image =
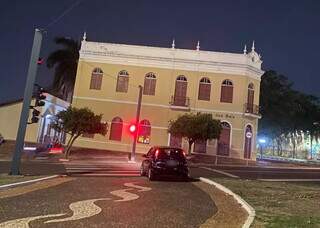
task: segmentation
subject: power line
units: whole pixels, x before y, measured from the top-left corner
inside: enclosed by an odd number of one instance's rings
[[[118,77],[117,76],[113,76],[105,72],[103,72],[103,76],[104,75],[113,79],[117,81],[118,79]],[[130,83],[130,77],[129,79],[128,86],[130,86],[134,88],[138,88],[140,86],[137,84]],[[94,68],[98,67],[96,66],[95,66],[85,61],[81,62],[84,63]]]
[[[83,0],[79,0],[74,3],[68,8],[60,14],[57,18],[52,21],[47,25],[45,26],[45,30],[46,30],[50,27],[57,23],[59,21],[65,16],[72,11],[75,7],[79,5]]]

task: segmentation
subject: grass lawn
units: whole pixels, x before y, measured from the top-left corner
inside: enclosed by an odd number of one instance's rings
[[[19,182],[26,181],[39,178],[43,177],[45,176],[21,176],[23,175],[19,176],[13,176],[6,174],[0,174],[0,186],[3,185],[13,183]]]
[[[227,187],[247,201],[256,211],[256,217],[252,227],[288,228],[301,228],[306,227],[311,228],[316,227],[320,227],[320,182],[265,182],[253,180],[244,180],[221,178],[211,178],[215,181]]]

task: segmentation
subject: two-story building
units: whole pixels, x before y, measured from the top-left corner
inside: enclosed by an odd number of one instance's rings
[[[255,159],[257,127],[259,117],[259,100],[260,78],[263,73],[261,69],[261,57],[255,52],[254,42],[250,53],[246,49],[241,53],[233,53],[204,51],[200,50],[199,42],[195,50],[177,49],[173,41],[171,48],[165,48],[107,43],[88,42],[85,35],[82,41],[72,106],[77,107],[87,107],[91,109],[97,114],[103,114],[103,120],[108,123],[108,132],[107,136],[95,135],[85,135],[76,142],[75,146],[121,151],[131,151],[133,137],[128,130],[128,126],[134,122],[136,113],[139,85],[143,85],[143,94],[137,150],[139,152],[146,152],[152,145],[173,145],[187,148],[187,142],[182,139],[170,135],[167,130],[169,121],[175,119],[183,113],[196,112],[212,113],[213,118],[221,120],[223,128],[220,139],[206,142],[196,142],[193,148],[193,153],[203,153],[211,155],[222,155],[234,158],[244,158]]]

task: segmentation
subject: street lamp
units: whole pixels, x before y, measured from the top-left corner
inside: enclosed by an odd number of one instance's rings
[[[262,148],[263,150],[263,146],[266,142],[266,139],[265,138],[261,138],[257,141],[259,142],[260,150],[260,159],[262,159],[262,151],[263,153]]]

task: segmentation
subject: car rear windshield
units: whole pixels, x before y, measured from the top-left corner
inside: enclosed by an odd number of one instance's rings
[[[177,160],[185,159],[183,152],[183,150],[182,149],[170,148],[160,148],[159,151],[159,153],[157,158],[162,159],[179,159]]]

